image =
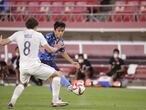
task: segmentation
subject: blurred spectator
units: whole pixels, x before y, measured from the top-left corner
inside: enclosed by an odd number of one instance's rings
[[[89,6],[89,7],[87,7],[87,13],[88,15],[87,15],[87,18],[86,21],[93,21],[94,22],[97,21],[97,18],[96,17],[98,16],[96,14],[99,13],[99,8],[100,8],[100,6]],[[99,4],[100,0],[97,2],[97,5],[101,5]],[[92,4],[91,5],[92,5]],[[95,14],[95,15],[94,15]]]
[[[108,7],[103,6],[103,7],[100,8],[101,13],[102,12],[106,12],[112,10],[112,8],[108,6]],[[101,5],[110,5],[110,4],[112,0],[101,0]]]
[[[5,61],[0,61],[0,85],[3,85],[4,86],[5,84],[4,80],[7,76],[9,74],[8,67]]]
[[[20,76],[19,69],[19,58],[20,60],[19,50],[17,46],[15,49],[15,56],[12,57],[11,61],[13,65],[14,70],[16,75],[16,85],[20,84],[19,83],[19,74]]]
[[[110,68],[109,72],[106,74],[109,76],[111,76],[113,81],[115,81],[122,78],[123,74],[124,76],[126,72],[126,70],[124,66],[125,63],[124,60],[123,60],[119,57],[119,53],[120,53],[118,49],[114,49],[113,52],[113,57],[110,59],[109,64],[111,65]]]
[[[0,0],[0,13],[5,12],[9,11],[7,10],[9,9],[7,0]]]
[[[92,78],[93,74],[93,69],[91,63],[85,58],[83,54],[79,54],[77,60],[78,58],[78,61],[80,65],[80,69],[77,70],[76,75],[76,79],[78,80],[83,79],[81,80],[86,80]]]

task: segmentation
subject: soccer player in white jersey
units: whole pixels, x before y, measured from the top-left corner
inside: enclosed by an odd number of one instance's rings
[[[42,46],[49,52],[54,52],[63,47],[59,44],[54,47],[51,47],[47,42],[42,34],[36,31],[37,28],[39,23],[38,22],[37,20],[33,18],[29,18],[26,22],[25,25],[27,29],[26,29],[22,31],[15,32],[13,35],[8,38],[4,39],[3,40],[1,35],[0,40],[0,45],[4,45],[9,44],[12,42],[16,42],[18,46],[20,54],[20,82],[21,82],[15,89],[12,97],[8,105],[9,108],[13,108],[19,96],[20,96],[24,89],[27,85],[30,79],[31,75],[35,76],[35,77],[43,80],[47,80],[49,78],[53,78],[52,83],[53,88],[52,93],[52,102],[53,106],[64,106],[68,104],[65,102],[63,102],[58,99],[59,95],[60,87],[60,76],[62,76],[64,74],[59,71],[57,71],[53,68],[47,65],[41,63],[38,57],[39,50],[40,46]]]

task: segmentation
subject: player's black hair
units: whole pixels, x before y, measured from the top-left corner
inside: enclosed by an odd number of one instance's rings
[[[55,31],[58,27],[65,28],[66,24],[64,22],[60,21],[56,21],[54,24],[54,29]]]
[[[33,29],[40,24],[38,22],[35,18],[32,17],[30,18],[26,21],[25,26],[29,29]]]
[[[113,51],[113,53],[117,52],[119,54],[120,53],[119,49],[115,48]]]

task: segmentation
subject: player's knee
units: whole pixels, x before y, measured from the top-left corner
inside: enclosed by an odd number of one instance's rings
[[[63,72],[59,71],[56,71],[56,75],[60,77],[63,76]]]
[[[59,77],[55,77],[54,76],[53,81],[61,83],[60,82],[61,78]]]
[[[56,71],[52,76],[52,78],[56,77],[60,77],[64,75],[63,74],[61,71]]]

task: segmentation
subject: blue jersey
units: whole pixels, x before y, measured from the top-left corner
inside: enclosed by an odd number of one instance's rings
[[[39,52],[39,56],[40,60],[44,60],[49,61],[55,60],[54,59],[59,53],[60,52],[64,52],[65,50],[65,48],[61,48],[57,51],[52,53],[48,53],[45,49],[45,52],[43,52],[45,53]],[[61,43],[63,46],[64,44],[64,40],[62,38],[58,39],[57,40],[53,32],[52,32],[47,34],[46,33],[45,38],[50,46],[54,47],[56,45],[54,44]]]

